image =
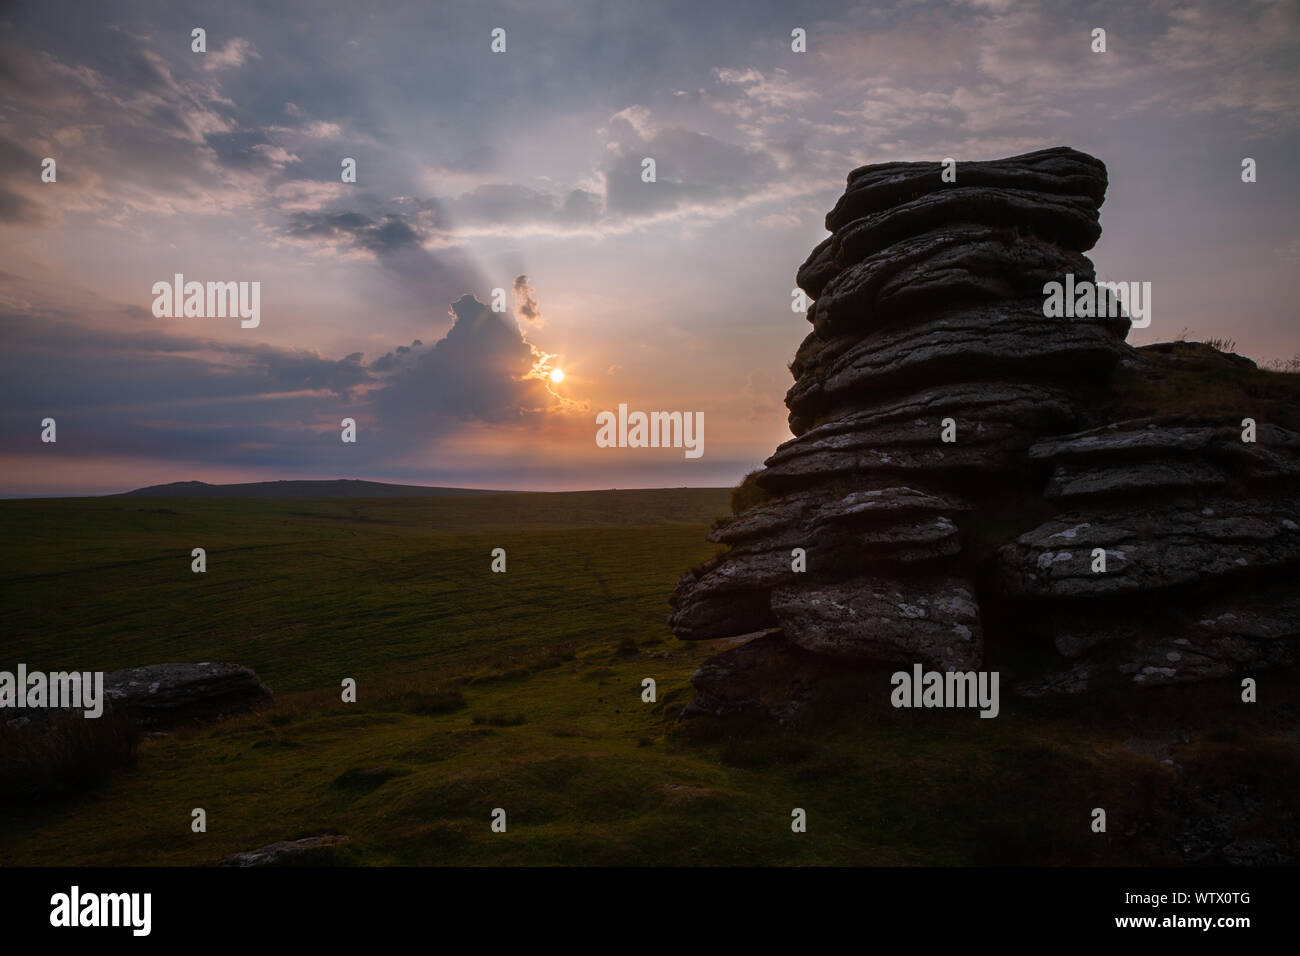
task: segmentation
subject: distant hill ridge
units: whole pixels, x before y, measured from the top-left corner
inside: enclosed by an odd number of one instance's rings
[[[144,487],[113,496],[219,498],[360,498],[481,495],[507,493],[502,491],[395,484],[351,479],[330,480],[288,480],[230,484],[210,484],[199,481],[185,481]]]

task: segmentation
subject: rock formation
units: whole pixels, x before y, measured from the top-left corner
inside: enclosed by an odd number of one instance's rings
[[[223,857],[213,865],[223,867],[304,866],[327,865],[333,861],[332,852],[351,841],[349,837],[337,834],[324,834],[294,840],[282,841],[253,850],[234,853]]]
[[[115,706],[129,714],[140,727],[148,729],[166,728],[182,723],[203,721],[268,706],[273,702],[272,694],[251,669],[237,664],[221,663],[168,663],[114,671],[105,675],[105,693]]]
[[[1029,449],[1029,459],[1051,470],[1042,495],[1059,503],[1059,513],[1000,549],[995,560],[999,592],[1018,601],[1022,613],[1047,636],[1070,665],[1022,688],[1026,693],[1086,689],[1090,680],[1111,673],[1128,676],[1136,685],[1179,683],[1232,675],[1244,669],[1293,663],[1300,630],[1300,591],[1294,575],[1300,552],[1300,434],[1261,424],[1254,443],[1243,442],[1241,425],[1125,422],[1038,442]],[[1104,554],[1105,571],[1093,570]]]
[[[966,670],[986,666],[985,628],[996,620],[999,647],[1056,653],[1055,662],[1023,680],[1022,692],[1078,691],[1099,679],[1121,677],[1139,685],[1203,678],[1290,660],[1297,634],[1296,595],[1283,576],[1270,585],[1260,575],[1300,563],[1300,435],[1261,423],[1255,444],[1243,442],[1240,421],[1106,420],[1117,367],[1141,368],[1148,359],[1125,343],[1131,319],[1103,288],[1096,317],[1046,318],[1044,283],[1096,279],[1086,252],[1098,239],[1107,174],[1101,161],[1069,148],[1053,148],[998,161],[959,163],[955,182],[943,182],[939,163],[891,163],[855,169],[825,224],[830,233],[797,272],[812,329],[795,354],[787,403],[792,434],[749,480],[763,501],[716,525],[709,538],[728,549],[678,581],[668,625],[682,640],[731,638],[732,648],[710,659],[692,678],[698,692],[687,712],[719,714],[756,708],[786,720],[815,695],[820,673],[852,661]],[[1106,552],[1106,570],[1093,571],[1095,548]]]

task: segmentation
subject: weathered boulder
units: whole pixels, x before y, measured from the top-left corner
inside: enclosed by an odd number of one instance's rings
[[[1118,465],[1059,465],[1043,493],[1046,498],[1065,499],[1114,495],[1149,494],[1156,491],[1174,491],[1219,487],[1228,482],[1228,476],[1224,471],[1207,462],[1172,459],[1151,459]]]
[[[757,479],[765,488],[789,488],[827,477],[877,472],[883,475],[900,472],[918,475],[958,471],[989,473],[1021,469],[1025,451],[1040,434],[1076,423],[1079,413],[1067,391],[1051,384],[976,382],[934,386],[906,395],[832,413],[828,422],[805,430],[776,449]],[[950,444],[939,441],[946,417],[959,423],[959,441]]]
[[[700,577],[693,574],[682,577],[673,596],[673,609],[668,621],[670,629],[682,640],[707,640],[732,637],[772,627],[775,622],[771,614],[768,592],[764,589],[734,590],[695,587]]]
[[[1177,420],[1155,421],[1114,422],[1104,427],[1038,442],[1029,451],[1030,461],[1058,463],[1058,471],[1132,469],[1135,480],[1141,480],[1141,468],[1160,457],[1166,467],[1211,470],[1247,480],[1268,482],[1300,478],[1300,433],[1268,423],[1258,426],[1254,442],[1242,441],[1242,428],[1236,423],[1210,422],[1184,423]]]
[[[1053,468],[1042,495],[1070,508],[1000,549],[995,559],[997,591],[1042,621],[1067,666],[1024,683],[1022,693],[1076,692],[1124,679],[1136,687],[1214,679],[1247,669],[1287,664],[1294,660],[1300,596],[1290,579],[1300,561],[1300,486],[1295,472],[1300,435],[1272,424],[1259,428],[1254,442],[1245,441],[1237,422],[1125,421],[1036,443],[1029,451],[1029,461]],[[1104,570],[1093,557],[1097,548],[1105,554]]]
[[[1300,594],[1291,581],[1273,581],[1235,592],[1226,590],[1208,597],[1190,592],[1179,593],[1174,600],[1116,604],[1094,601],[1085,606],[1063,605],[1058,609],[1059,619],[1053,622],[1053,639],[1066,664],[1060,668],[1028,679],[1016,687],[1022,695],[1075,694],[1110,685],[1154,687],[1224,678],[1274,667],[1295,665],[1300,657]]]
[[[325,834],[288,841],[281,841],[258,849],[230,854],[220,859],[216,865],[226,867],[313,865],[328,856],[333,849],[349,842],[350,837],[334,834]]]
[[[1078,459],[1092,461],[1120,456],[1127,459],[1139,458],[1151,454],[1175,452],[1199,452],[1207,447],[1214,436],[1214,429],[1207,427],[1182,427],[1174,425],[1159,428],[1156,423],[1146,423],[1144,427],[1123,428],[1117,422],[1106,427],[1037,442],[1029,452],[1029,459],[1039,461],[1056,461]]]
[[[1031,299],[1036,314],[1043,319],[1042,286],[1071,272],[1078,281],[1092,281],[1095,269],[1084,255],[1064,252],[1051,243],[1032,237],[1017,238],[1005,231],[981,226],[957,225],[905,239],[856,262],[827,283],[808,318],[823,339],[857,330],[866,331],[899,319],[923,315],[930,311],[1022,297]],[[1124,314],[1103,289],[1108,312],[1116,316]]]
[[[165,728],[184,723],[204,721],[269,706],[274,702],[271,692],[250,668],[231,663],[169,663],[132,668],[105,674],[105,692],[118,708],[124,709],[142,728]]]
[[[757,542],[766,550],[807,545],[815,537],[822,542],[829,536],[842,541],[863,537],[854,534],[867,527],[866,535],[878,534],[916,537],[908,530],[924,526],[917,523],[940,518],[950,512],[966,510],[968,506],[959,499],[903,486],[889,486],[856,490],[823,486],[819,488],[790,495],[752,509],[741,516],[720,522],[707,538],[712,541],[736,545],[734,553],[743,554],[747,546]]]
[[[909,664],[917,662],[945,669],[977,667],[983,655],[979,613],[972,584],[956,577],[894,578],[871,576],[813,586],[789,585],[772,590],[772,611],[788,639],[795,645],[819,655]]]
[[[1042,194],[1024,190],[958,185],[949,189],[928,193],[909,201],[851,221],[834,231],[830,253],[835,266],[842,270],[910,237],[958,228],[954,224],[992,227],[1001,230],[1008,244],[1015,245],[1022,232],[1041,241],[1044,251],[1055,250],[1059,258],[1068,250],[1082,252],[1092,248],[1100,234],[1098,206],[1089,197]]]
[[[681,639],[694,640],[733,636],[769,627],[773,620],[767,596],[772,588],[790,580],[793,549],[803,548],[808,569],[816,578],[841,576],[869,568],[928,561],[954,554],[960,549],[958,528],[951,515],[967,506],[957,499],[905,487],[847,490],[823,487],[757,507],[735,521],[724,522],[709,535],[711,540],[732,544],[732,549],[685,576],[678,583],[670,625]]]
[[[816,299],[822,294],[822,289],[838,272],[832,253],[832,241],[834,237],[830,236],[821,242],[813,251],[797,272],[796,282],[811,298]]]
[[[752,635],[743,635],[729,642],[732,646],[706,660],[690,677],[697,692],[684,711],[684,716],[724,716],[756,713],[772,717],[782,723],[792,721],[815,697],[819,680],[824,676],[826,666],[817,657],[785,641],[777,629],[769,629]]]
[[[1152,590],[1300,562],[1300,497],[1263,501],[1243,501],[1215,495],[1198,508],[1175,500],[1142,501],[1133,506],[1068,512],[1024,534],[997,552],[997,569],[1002,592],[1011,596],[1083,597]],[[1105,572],[1094,570],[1094,550],[1105,552]]]
[[[862,166],[848,173],[848,189],[825,219],[826,229],[832,233],[848,222],[905,202],[913,197],[960,186],[1012,188],[1048,196],[1063,195],[1086,196],[1098,207],[1103,203],[1108,182],[1105,166],[1099,159],[1066,147],[1055,147],[994,161],[958,163],[956,184],[942,182],[942,164],[935,162],[895,162]]]
[[[913,488],[897,486],[853,491],[829,501],[817,510],[813,518],[813,528],[866,522],[893,521],[901,516],[938,513],[937,517],[942,518],[945,513],[968,510],[969,506],[955,497],[931,493]]]
[[[1023,299],[1004,303],[975,305],[943,312],[904,326],[893,326],[865,335],[826,364],[808,367],[787,393],[786,404],[801,420],[815,419],[836,403],[947,382],[976,379],[1012,381],[1088,382],[1106,378],[1124,353],[1120,339],[1130,324],[1129,318],[1051,319],[1042,315],[1041,303]]]

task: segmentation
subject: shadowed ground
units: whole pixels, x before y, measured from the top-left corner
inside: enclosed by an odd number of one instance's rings
[[[678,722],[694,668],[718,647],[678,643],[666,630],[667,597],[680,570],[710,555],[706,526],[727,508],[727,490],[682,489],[389,500],[64,499],[0,503],[0,597],[6,610],[2,669],[112,669],[164,661],[232,661],[252,666],[277,694],[275,709],[143,741],[137,767],[74,799],[0,814],[0,864],[197,864],[285,839],[335,830],[352,838],[314,861],[365,864],[866,864],[1264,862],[1295,858],[1296,721],[1294,673],[1261,673],[1259,705],[1241,705],[1234,682],[1152,692],[1119,700],[1018,701],[1004,694],[1001,715],[890,709],[888,670],[852,681],[798,732],[751,724]],[[359,704],[341,704],[338,687],[345,676],[358,680]],[[1108,833],[1089,832],[1092,808],[1107,808]],[[193,547],[207,548],[207,574],[189,571]],[[490,573],[490,551],[506,548],[508,573]],[[208,811],[208,833],[189,831],[194,807]],[[494,807],[508,811],[507,834],[488,829]],[[794,807],[808,811],[808,833],[790,832]],[[640,701],[644,677],[658,681],[657,703]]]

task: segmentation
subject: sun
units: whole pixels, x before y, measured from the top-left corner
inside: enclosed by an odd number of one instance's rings
[[[559,383],[563,381],[565,377],[565,374],[563,370],[559,368],[555,368],[550,373],[550,378],[553,383]]]

